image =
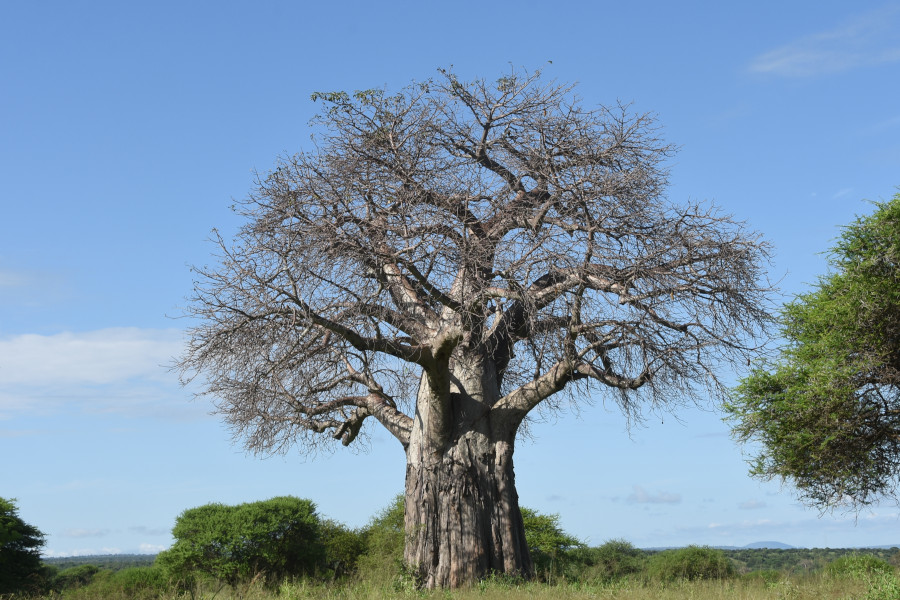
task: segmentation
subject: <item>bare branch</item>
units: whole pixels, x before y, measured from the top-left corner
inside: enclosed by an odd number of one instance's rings
[[[407,447],[417,422],[440,447],[480,415],[503,409],[520,419],[562,391],[584,399],[598,390],[611,392],[628,414],[702,400],[720,391],[716,373],[720,364],[742,364],[754,354],[769,322],[769,289],[763,270],[769,247],[741,223],[705,204],[678,205],[666,199],[667,161],[675,149],[660,139],[653,115],[632,114],[628,106],[584,108],[570,86],[543,81],[540,73],[515,72],[497,82],[461,82],[447,70],[436,80],[410,86],[394,96],[380,90],[316,95],[325,103],[313,149],[282,159],[240,207],[246,222],[232,246],[219,238],[219,265],[200,270],[188,314],[198,320],[180,367],[186,379],[202,374],[223,415],[253,450],[277,451],[296,441],[314,446],[320,437],[350,443],[377,421]]]

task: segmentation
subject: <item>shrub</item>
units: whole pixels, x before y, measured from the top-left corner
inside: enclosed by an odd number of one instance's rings
[[[529,508],[521,507],[521,513],[523,518],[526,540],[537,575],[547,581],[554,576],[564,575],[567,567],[571,566],[571,551],[584,546],[580,541],[564,532],[559,524],[559,514],[546,515]]]
[[[331,576],[333,580],[356,572],[360,557],[366,552],[366,538],[364,530],[356,529],[351,529],[340,523],[329,519],[325,519],[320,522],[320,533],[325,555],[325,569]]]
[[[861,578],[867,575],[880,573],[887,574],[893,574],[894,568],[887,561],[870,554],[852,554],[840,557],[826,565],[825,570],[826,574],[832,577],[841,578]]]
[[[664,551],[653,555],[649,558],[647,565],[647,573],[651,578],[666,581],[681,579],[693,580],[698,579],[721,579],[731,577],[735,574],[734,567],[722,551],[707,547],[689,546],[681,549]]]
[[[405,496],[401,494],[393,499],[390,504],[375,515],[363,531],[363,537],[365,541],[365,552],[358,560],[358,569],[361,577],[368,580],[381,581],[396,579],[403,574],[403,563],[405,539]]]
[[[177,519],[173,532],[176,542],[171,548],[158,556],[157,562],[173,580],[189,582],[195,573],[205,573],[233,586],[261,575],[270,583],[276,584],[287,577],[312,573],[324,559],[324,549],[320,539],[319,521],[312,501],[291,497],[278,497],[270,500],[231,506],[220,504],[210,504],[184,511]]]
[[[607,582],[638,574],[644,569],[647,558],[645,552],[635,547],[629,542],[619,539],[614,539],[606,542],[601,546],[583,551],[584,557],[582,561],[590,568],[586,570],[585,578]]]
[[[81,586],[89,584],[100,570],[98,566],[90,564],[86,564],[68,568],[61,571],[54,576],[52,587],[57,590]]]
[[[900,596],[900,581],[895,575],[881,572],[874,575],[867,591],[861,600],[897,600]]]
[[[130,567],[112,573],[108,579],[111,585],[121,589],[129,596],[134,596],[145,590],[161,592],[169,591],[169,579],[165,570],[160,564],[146,567]]]

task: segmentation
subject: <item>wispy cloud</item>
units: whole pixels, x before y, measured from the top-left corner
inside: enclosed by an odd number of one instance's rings
[[[66,529],[61,535],[62,537],[71,538],[91,538],[104,537],[110,533],[110,530],[106,529]]]
[[[762,501],[754,500],[742,502],[738,505],[739,509],[746,510],[751,510],[760,509],[766,507],[766,503]]]
[[[79,333],[61,333],[49,336],[29,334],[0,339],[0,385],[25,384],[74,383],[105,384],[137,377],[160,379],[167,376],[166,364],[182,350],[182,333],[177,330],[150,330],[134,328],[115,328]]]
[[[181,419],[207,412],[203,407],[186,403],[188,395],[179,385],[176,375],[170,372],[167,366],[183,349],[181,331],[129,328],[115,328],[77,333],[68,332],[51,335],[31,334],[0,338],[0,420],[16,414],[49,414],[62,409]]]
[[[648,493],[642,486],[636,485],[633,488],[633,493],[628,496],[626,502],[634,504],[677,504],[681,502],[682,498],[680,494],[662,491],[658,491],[654,494]]]
[[[158,536],[163,535],[167,535],[170,533],[170,529],[158,527],[133,526],[128,528],[129,532],[145,535]]]
[[[787,77],[807,77],[830,74],[858,68],[900,61],[900,5],[891,4],[880,9],[861,15],[834,29],[807,36],[757,57],[750,65],[750,71]]]

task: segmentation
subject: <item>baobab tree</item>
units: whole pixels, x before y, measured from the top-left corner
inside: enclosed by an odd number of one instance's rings
[[[323,105],[312,150],[282,158],[239,207],[245,222],[233,241],[217,238],[218,265],[200,269],[187,313],[196,319],[180,368],[186,381],[200,375],[219,412],[250,451],[268,453],[332,442],[351,445],[368,425],[384,427],[399,443],[406,455],[405,560],[426,587],[456,587],[493,572],[529,575],[532,570],[514,483],[513,454],[517,434],[533,411],[558,408],[560,398],[588,401],[597,393],[614,400],[630,418],[722,393],[716,371],[729,363],[746,364],[767,321],[766,242],[708,204],[677,205],[666,200],[667,160],[674,148],[660,140],[655,119],[623,107],[584,109],[572,86],[543,81],[540,73],[514,71],[495,83],[463,81],[443,70],[438,78],[389,94],[382,90],[314,94]]]

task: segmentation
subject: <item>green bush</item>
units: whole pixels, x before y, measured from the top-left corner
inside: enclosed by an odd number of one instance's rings
[[[900,581],[895,575],[882,572],[879,572],[873,575],[866,593],[861,600],[897,600],[900,596]]]
[[[390,504],[376,514],[364,530],[365,553],[358,558],[358,571],[362,579],[380,582],[395,580],[404,574],[403,562],[405,541],[405,496],[401,494],[393,499]]]
[[[325,573],[333,579],[341,578],[356,572],[360,558],[365,554],[367,547],[365,531],[358,529],[350,529],[341,523],[328,519],[323,519],[320,523],[320,534],[325,553]]]
[[[887,561],[870,554],[852,554],[840,557],[826,565],[825,570],[826,574],[832,577],[839,578],[861,578],[871,574],[883,573],[884,574],[894,574],[894,567],[887,562]]]
[[[735,574],[734,567],[722,551],[707,547],[689,546],[681,549],[663,551],[649,557],[647,564],[647,573],[649,577],[663,581],[669,581],[679,579],[693,580],[698,579],[721,579],[731,577]]]
[[[52,585],[53,589],[59,590],[86,585],[92,581],[97,573],[101,570],[98,566],[90,564],[86,564],[65,569],[55,575]]]
[[[583,576],[585,579],[603,582],[608,582],[636,575],[644,570],[647,559],[646,553],[625,540],[615,539],[606,542],[599,547],[587,549],[575,553],[574,560],[579,561],[586,565]]]
[[[562,530],[559,524],[559,514],[546,515],[529,508],[521,507],[526,539],[537,576],[545,581],[563,575],[567,575],[568,568],[572,566],[572,551],[584,546],[580,541]]]
[[[277,584],[286,578],[313,573],[324,562],[325,554],[320,537],[319,520],[312,501],[291,497],[278,497],[270,500],[231,506],[220,504],[210,504],[184,511],[177,519],[173,532],[176,542],[171,548],[158,556],[157,562],[171,579],[189,584],[196,573],[207,574],[232,586],[262,576],[268,583]]]
[[[145,590],[163,593],[170,589],[170,581],[164,568],[160,564],[146,567],[133,567],[122,569],[111,574],[108,579],[110,584],[121,589],[129,596],[134,596]]]

